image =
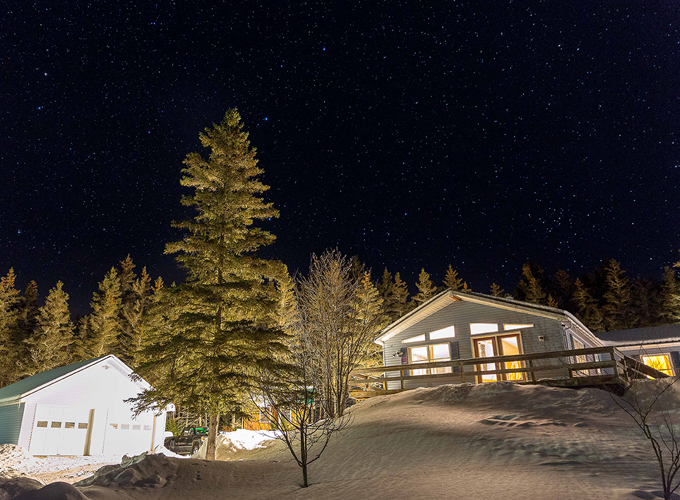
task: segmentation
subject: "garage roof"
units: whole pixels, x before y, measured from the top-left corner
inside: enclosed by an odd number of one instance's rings
[[[114,355],[106,355],[100,357],[82,361],[36,374],[21,380],[15,383],[0,389],[0,404],[20,399],[25,396],[79,371],[99,362],[107,358],[113,358],[120,362]]]

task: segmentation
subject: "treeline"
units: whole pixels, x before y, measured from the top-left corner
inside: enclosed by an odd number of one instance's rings
[[[3,361],[0,365],[0,387],[37,373],[78,361],[113,353],[134,367],[136,355],[140,348],[144,334],[145,313],[153,295],[164,286],[161,277],[152,283],[145,267],[138,276],[130,255],[117,267],[112,267],[99,284],[98,291],[93,294],[90,314],[74,321],[69,310],[69,297],[61,280],[48,293],[43,306],[38,307],[38,284],[34,281],[29,282],[23,294],[15,287],[15,273],[11,268],[5,277],[0,278],[0,353]]]
[[[15,288],[15,275],[12,269],[0,280],[0,352],[4,361],[0,366],[0,387],[34,374],[70,363],[113,353],[134,368],[138,363],[137,355],[143,344],[145,329],[145,313],[154,295],[164,287],[160,277],[153,282],[144,267],[138,275],[130,255],[106,274],[93,296],[90,314],[75,320],[71,316],[68,304],[69,297],[60,281],[49,292],[43,306],[38,307],[38,287],[35,281],[30,281],[23,294]],[[369,281],[378,292],[385,324],[392,322],[446,289],[473,291],[560,308],[572,312],[594,332],[653,326],[680,321],[680,284],[677,273],[680,262],[666,268],[661,282],[640,278],[630,279],[617,260],[606,261],[585,276],[574,279],[563,269],[550,276],[533,262],[523,265],[521,278],[512,294],[508,293],[494,282],[488,291],[472,288],[450,264],[442,282],[437,285],[423,268],[413,289],[418,292],[410,296],[408,284],[402,280],[399,272],[393,274],[386,268],[377,280],[355,256],[351,261],[353,277],[358,280]]]
[[[534,263],[523,264],[521,277],[513,293],[508,293],[494,282],[488,290],[480,290],[472,287],[459,276],[458,272],[450,264],[440,285],[435,284],[428,273],[422,268],[416,285],[417,293],[409,299],[408,287],[400,277],[400,273],[393,274],[386,269],[376,285],[383,302],[384,313],[392,322],[431,298],[444,289],[474,291],[501,297],[507,297],[566,310],[574,314],[592,331],[610,331],[660,325],[680,321],[680,284],[677,273],[680,262],[665,267],[662,281],[655,281],[639,277],[634,279],[628,277],[618,261],[612,259],[599,265],[595,270],[574,280],[565,270],[559,270],[552,276],[547,275],[544,270]],[[355,265],[361,266],[356,259]]]

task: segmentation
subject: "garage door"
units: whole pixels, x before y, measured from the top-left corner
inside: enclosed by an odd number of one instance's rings
[[[153,415],[145,414],[139,416],[133,420],[129,411],[120,411],[116,413],[114,409],[109,409],[105,437],[104,454],[109,455],[136,455],[144,452],[150,449],[153,437],[153,431],[154,419]]]
[[[89,409],[77,409],[65,407],[49,406],[43,406],[37,405],[29,450],[32,455],[84,455],[88,432]]]

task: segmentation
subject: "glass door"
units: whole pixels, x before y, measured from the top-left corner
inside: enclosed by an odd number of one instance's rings
[[[474,356],[478,358],[490,357],[508,355],[506,356],[522,354],[520,335],[519,333],[515,333],[482,338],[473,339],[473,344]],[[478,383],[493,382],[500,380],[506,380],[519,381],[524,380],[524,373],[508,373],[499,375],[491,374],[478,375],[477,378]],[[514,361],[500,364],[492,363],[488,363],[476,365],[476,371],[490,371],[502,369],[496,367],[502,366],[505,369],[515,369],[523,366],[521,361]]]
[[[493,337],[473,339],[474,345],[474,354],[476,358],[492,357],[497,356],[496,345]],[[494,374],[477,375],[478,383],[490,382],[494,382],[498,380],[498,376]],[[495,363],[487,363],[483,364],[475,365],[477,371],[491,371],[497,369]]]
[[[520,336],[517,332],[517,334],[498,336],[497,338],[500,355],[508,356],[511,355],[517,355],[521,354],[520,344]],[[524,374],[520,372],[516,373],[510,373],[504,374],[503,379],[508,380],[517,381],[524,380]],[[510,362],[504,363],[504,369],[516,369],[522,367],[521,361]]]

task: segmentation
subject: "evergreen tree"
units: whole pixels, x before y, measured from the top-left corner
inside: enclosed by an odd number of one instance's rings
[[[430,278],[429,274],[425,272],[424,268],[420,271],[418,282],[415,284],[419,292],[413,297],[413,301],[416,307],[423,304],[433,297],[434,297],[437,291],[436,288]]]
[[[377,330],[385,327],[388,323],[388,318],[384,315],[383,302],[378,290],[373,283],[371,277],[370,272],[364,271],[358,286],[356,296],[356,306],[357,310],[356,317],[361,324],[371,324]],[[366,357],[359,363],[363,366],[369,367],[376,366],[382,366],[382,347],[374,342],[370,342],[367,350]]]
[[[578,278],[575,283],[575,290],[573,300],[578,308],[578,313],[581,320],[591,331],[595,332],[604,331],[604,322],[602,314],[596,302],[583,282]]]
[[[497,297],[503,297],[504,295],[504,289],[500,288],[500,286],[495,283],[492,283],[490,290],[491,295]]]
[[[568,273],[561,269],[555,273],[554,277],[555,279],[553,295],[556,301],[562,309],[569,311],[573,311],[576,309],[572,299],[575,291],[575,287]]]
[[[167,244],[166,253],[177,254],[176,259],[188,272],[186,284],[163,289],[150,311],[148,341],[141,353],[143,360],[136,372],[149,378],[155,388],[144,392],[135,402],[136,411],[173,402],[195,412],[210,414],[207,458],[213,458],[220,414],[242,406],[249,390],[255,386],[257,371],[273,369],[278,363],[276,353],[284,351],[284,333],[278,328],[276,314],[279,296],[269,283],[282,277],[285,269],[281,263],[259,258],[254,254],[257,249],[274,241],[274,235],[253,226],[254,220],[266,220],[278,216],[278,211],[259,197],[268,188],[257,179],[261,173],[237,111],[228,110],[222,122],[200,134],[201,145],[211,150],[208,159],[195,152],[186,157],[181,184],[194,190],[193,195],[183,197],[182,204],[196,210],[195,218],[172,224],[188,233],[183,240]]]
[[[150,295],[152,291],[151,281],[145,266],[142,270],[140,277],[133,281],[130,292],[123,301],[121,309],[122,315],[124,319],[122,323],[122,333],[123,359],[136,364],[138,353],[141,349],[145,331],[144,318],[146,311],[151,299]]]
[[[88,324],[88,335],[84,340],[84,357],[97,357],[109,354],[121,354],[119,343],[119,338],[121,331],[120,313],[121,309],[121,288],[118,271],[112,267],[99,286],[99,292],[93,294],[93,301],[90,305],[92,309]]]
[[[19,313],[16,307],[20,301],[19,292],[15,287],[15,278],[14,270],[10,269],[7,275],[0,279],[0,355],[3,361],[0,365],[0,388],[15,381],[17,376],[16,364],[17,360],[17,347],[14,341],[13,332],[18,328],[19,322]]]
[[[446,273],[444,281],[444,286],[448,289],[457,290],[461,288],[464,281],[458,276],[458,272],[452,268],[451,264],[449,264]]]
[[[394,275],[394,281],[392,289],[392,298],[390,308],[385,310],[390,321],[394,321],[406,314],[409,310],[408,294],[409,295],[407,284],[401,279],[399,271]]]
[[[68,304],[69,295],[63,291],[63,282],[58,282],[55,288],[51,289],[47,297],[45,305],[40,308],[35,333],[24,341],[31,361],[25,374],[30,375],[68,364],[71,360],[69,347],[73,341],[73,334],[74,326],[71,320]]]
[[[678,283],[675,270],[676,264],[672,267],[664,267],[663,290],[663,302],[662,315],[665,320],[675,323],[680,322],[680,283]]]
[[[517,286],[516,299],[537,304],[546,304],[546,294],[543,289],[542,284],[542,280],[543,270],[539,267],[531,263],[527,263],[523,265],[522,271],[523,277]]]
[[[630,309],[631,301],[630,279],[624,276],[625,272],[620,268],[620,263],[613,259],[608,262],[607,271],[607,290],[603,296],[604,302],[603,308],[605,327],[608,331],[615,330],[626,329],[632,327],[632,317]]]
[[[36,282],[32,280],[28,284],[26,289],[19,303],[19,324],[15,341],[20,344],[26,339],[30,337],[35,329],[37,323],[38,309],[37,301],[38,297],[38,287]]]

